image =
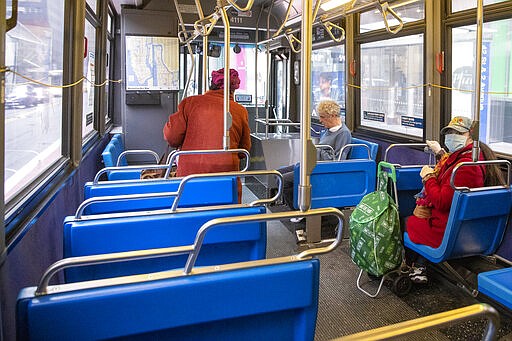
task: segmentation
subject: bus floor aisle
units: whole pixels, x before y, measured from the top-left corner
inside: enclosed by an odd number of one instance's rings
[[[269,221],[267,224],[267,258],[271,258],[293,254],[297,251],[295,240],[295,235],[290,232],[280,221]],[[242,203],[249,203],[258,199],[258,197],[245,185],[243,186]]]
[[[385,287],[378,298],[371,298],[361,293],[357,288],[355,283],[359,269],[352,261],[349,255],[349,248],[348,239],[344,239],[338,249],[328,254],[319,256],[320,262],[320,288],[319,305],[315,337],[316,341],[330,340],[334,338],[415,318],[466,306],[477,303],[477,300],[443,278],[438,276],[430,276],[428,285],[414,285],[411,291],[406,297],[400,298]],[[291,231],[294,225],[301,225],[288,222],[268,222],[267,229],[267,257],[274,257],[287,254],[293,254],[292,250],[297,250],[295,235]],[[407,336],[407,340],[479,340],[480,334],[484,329],[485,320],[463,323],[446,329],[438,330]],[[500,328],[498,334],[499,340],[512,340],[512,320],[502,314]],[[243,186],[243,202],[249,202],[256,197],[247,186]],[[270,211],[281,211],[286,209],[284,205],[270,206]],[[379,282],[375,281],[375,289]]]

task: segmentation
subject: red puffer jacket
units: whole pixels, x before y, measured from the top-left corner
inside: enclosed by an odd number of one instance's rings
[[[410,238],[414,243],[426,245],[437,248],[441,243],[443,238],[454,193],[450,185],[450,180],[454,167],[461,162],[468,162],[472,161],[471,154],[471,148],[471,144],[450,155],[440,169],[438,176],[428,179],[425,184],[425,188],[426,196],[432,205],[432,214],[430,218],[426,219],[410,216],[407,221],[406,226],[407,231]],[[466,166],[459,169],[456,174],[455,183],[456,186],[465,186],[470,188],[481,187],[484,185],[485,172],[485,166]],[[480,153],[480,160],[484,159],[482,153]]]
[[[202,95],[187,97],[179,104],[177,112],[170,115],[168,120],[163,129],[164,137],[170,146],[184,150],[203,150],[222,149],[224,131],[223,120],[224,114],[223,99],[224,89],[211,90]],[[186,176],[190,174],[219,172],[239,170],[239,154],[227,154],[183,155],[179,157],[177,172],[177,176]],[[250,150],[251,146],[250,131],[248,120],[248,113],[245,108],[231,99],[230,104],[230,111],[232,118],[232,125],[229,131],[230,139],[230,149],[239,148]]]

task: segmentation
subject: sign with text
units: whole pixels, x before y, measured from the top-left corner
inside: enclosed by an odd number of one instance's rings
[[[410,116],[401,116],[401,125],[403,126],[417,128],[423,129],[423,118],[421,118]]]
[[[368,120],[380,122],[385,122],[385,114],[383,113],[373,112],[367,111],[363,111],[363,119]]]

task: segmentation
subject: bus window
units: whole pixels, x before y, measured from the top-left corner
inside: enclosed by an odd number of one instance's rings
[[[507,128],[512,126],[512,96],[509,94],[512,88],[512,57],[509,33],[512,28],[512,19],[506,19],[492,22],[484,22],[484,36],[482,44],[482,60],[480,110],[480,140],[488,144],[495,152],[512,155],[512,131]],[[451,117],[460,115],[474,118],[474,99],[475,59],[466,57],[475,55],[476,25],[469,25],[452,29],[452,85],[453,89],[451,93],[452,101]]]
[[[477,0],[452,0],[452,12],[456,12],[465,10],[473,8],[476,8],[477,4]],[[483,2],[484,6],[487,5],[502,2],[507,0],[484,0]]]
[[[10,200],[62,156],[61,144],[62,112],[62,89],[58,87],[52,88],[38,85],[9,72],[6,76],[5,139],[5,187],[4,191],[6,203]],[[45,84],[62,85],[63,55],[64,0],[21,1],[18,6],[18,25],[6,34],[6,66],[18,73]]]
[[[423,137],[423,34],[419,34],[375,42],[361,44],[361,105],[360,122],[361,126],[419,137]]]
[[[336,101],[342,109],[342,116],[345,112],[345,58],[344,45],[340,45],[312,51],[311,61],[312,59],[312,107],[313,113],[320,101],[327,99]]]

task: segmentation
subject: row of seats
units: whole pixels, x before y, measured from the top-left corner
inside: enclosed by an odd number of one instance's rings
[[[86,184],[85,192],[91,201],[108,199],[109,207],[99,205],[79,208],[86,216],[67,217],[64,223],[64,259],[54,265],[55,269],[65,268],[65,284],[46,288],[47,280],[43,279],[39,288],[26,288],[18,295],[18,339],[72,339],[82,340],[130,337],[137,339],[167,338],[180,339],[273,338],[313,340],[318,302],[319,261],[303,253],[299,256],[266,262],[266,208],[262,205],[233,205],[237,199],[237,188],[235,178],[232,174],[214,177],[210,174],[189,179],[109,181]],[[155,191],[174,191],[175,201],[184,200],[184,205],[171,201],[155,204],[157,209],[148,211],[154,199],[143,195]],[[173,210],[169,207],[198,206],[206,202],[217,204],[198,210],[183,208]],[[309,211],[309,215],[331,213],[342,215],[338,210]],[[243,175],[261,175],[266,171],[253,171]],[[283,217],[294,216],[297,212],[282,212]],[[221,225],[206,234],[213,224]],[[44,276],[51,276],[54,270],[48,270]],[[227,263],[234,265],[225,269],[222,265]],[[289,283],[301,283],[288,289]],[[280,175],[277,171],[270,171],[265,173]],[[248,219],[243,222],[233,219]]]
[[[455,192],[445,234],[441,245],[437,248],[414,244],[405,232],[404,243],[406,247],[415,251],[434,263],[442,264],[442,268],[447,268],[450,274],[455,274],[457,280],[474,295],[479,292],[475,289],[454,271],[447,261],[477,255],[491,255],[496,252],[503,238],[512,206],[512,193],[509,185],[502,188],[486,188],[475,191],[459,190]],[[310,180],[312,187],[311,208],[330,207],[345,207],[356,206],[365,195],[375,190],[376,176],[375,160],[361,154],[364,148],[358,148],[361,159],[318,163],[311,174]],[[422,165],[408,166],[395,165],[396,175],[397,203],[402,221],[413,213],[415,202],[414,194],[420,192],[423,186],[419,175]],[[512,282],[512,268],[498,270],[479,274],[478,287],[483,293],[510,308],[512,304],[512,291],[507,284]],[[296,165],[294,172],[294,183],[299,184],[300,166]],[[298,188],[294,187],[294,204],[298,207]],[[357,143],[369,144],[365,141],[357,140]],[[369,149],[373,150],[374,146],[369,145]],[[354,146],[352,152],[357,150]]]
[[[47,288],[28,288],[21,292],[18,301],[18,332],[21,339],[91,339],[125,337],[129,336],[135,339],[164,338],[192,339],[211,338],[217,339],[234,338],[254,339],[267,338],[313,340],[318,300],[319,260],[301,256],[269,262],[261,261],[265,258],[266,228],[263,222],[266,218],[264,206],[224,208],[218,207],[200,211],[180,210],[173,212],[162,212],[165,206],[159,207],[160,211],[132,213],[128,215],[110,212],[124,212],[127,208],[126,197],[110,208],[100,212],[100,217],[89,216],[84,219],[69,216],[65,223],[65,256],[83,266],[66,269],[65,276],[68,282],[79,282],[80,287],[70,284]],[[86,258],[99,253],[109,253],[116,261],[106,264]],[[331,213],[337,215],[336,209],[319,209],[302,213],[308,215]],[[224,177],[227,191],[233,190],[233,177]],[[198,195],[191,195],[188,205],[194,206],[193,198],[204,200],[205,191]],[[284,212],[273,216],[277,218],[292,217],[296,212]],[[216,224],[221,225],[205,237],[203,232]],[[147,253],[132,255],[133,250],[140,247]],[[157,258],[147,259],[156,247]],[[245,262],[224,267],[222,263]],[[154,185],[151,181],[145,181],[142,186]],[[148,205],[140,197],[140,205]],[[338,231],[338,241],[341,235],[341,225]],[[107,197],[115,194],[107,191]],[[290,287],[289,283],[301,283]],[[129,257],[135,258],[127,263]],[[102,281],[87,282],[94,279]],[[175,268],[186,270],[169,270]]]
[[[512,268],[506,268],[478,274],[478,289],[474,287],[450,265],[449,261],[451,260],[480,255],[491,255],[496,252],[503,239],[512,209],[512,191],[509,185],[495,188],[463,189],[455,190],[444,236],[440,246],[436,248],[424,245],[416,244],[410,240],[408,233],[404,232],[404,246],[423,256],[431,262],[439,265],[440,269],[456,280],[458,284],[475,297],[480,292],[506,307],[512,310],[512,289],[510,285],[512,281]],[[411,215],[415,205],[413,195],[421,190],[422,184],[419,175],[420,167],[397,167],[396,172],[399,208],[401,219]],[[510,176],[510,164],[504,161],[509,170],[508,178]],[[467,164],[458,166],[471,166]]]
[[[250,171],[246,172],[216,173],[191,175],[183,178],[152,180],[110,181],[86,183],[84,196],[88,198],[77,210],[75,217],[67,217],[64,223],[64,257],[71,257],[185,245],[191,244],[197,232],[202,225],[212,219],[265,213],[266,209],[262,204],[274,199],[260,200],[247,205],[233,205],[238,203],[238,190],[236,176],[275,175],[278,179],[277,183],[282,184],[282,175],[276,171]],[[228,226],[218,229],[204,241],[202,255],[197,265],[223,264],[265,258],[266,246],[266,224],[247,223],[235,228]],[[71,282],[158,271],[165,269],[183,267],[185,258],[180,256],[156,260],[135,262],[127,264],[123,262],[108,266],[98,265],[66,271],[66,279]],[[201,210],[189,210],[188,207],[201,207]]]
[[[266,339],[271,338],[305,340],[313,340],[318,306],[319,262],[307,253],[265,262],[266,242],[266,220],[291,217],[298,212],[284,212],[269,218],[263,205],[230,205],[204,208],[200,210],[179,209],[173,212],[161,209],[148,212],[113,213],[67,218],[64,224],[64,259],[48,270],[37,288],[25,288],[18,297],[18,339],[70,339],[85,340],[129,337],[135,339],[171,338],[176,339]],[[55,271],[64,267],[66,284],[47,287],[49,279]],[[323,210],[298,214],[310,215],[331,213],[343,217],[339,210]],[[109,197],[114,205],[126,206],[125,196],[117,203],[112,199],[114,181],[110,187]],[[153,185],[150,181],[129,181],[133,187]],[[223,181],[225,193],[233,190],[232,181]],[[211,192],[203,192],[194,197],[201,201]],[[332,250],[337,244],[320,249],[320,253]],[[125,183],[120,188],[125,190],[129,186]],[[290,287],[288,283],[298,283]]]

